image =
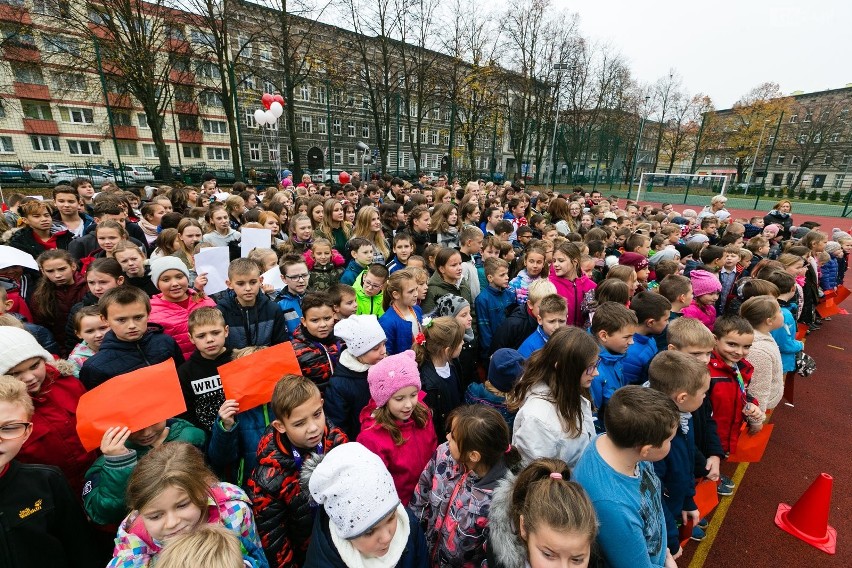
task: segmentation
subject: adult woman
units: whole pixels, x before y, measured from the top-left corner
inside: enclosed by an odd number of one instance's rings
[[[791,228],[793,224],[791,213],[792,205],[790,200],[786,199],[782,199],[772,208],[764,218],[764,227],[774,223],[782,227],[781,233],[784,240],[791,238]]]
[[[328,240],[332,243],[334,249],[341,253],[345,258],[349,259],[349,252],[346,245],[352,234],[352,225],[345,220],[344,215],[344,206],[340,201],[333,199],[327,199],[324,204],[323,222],[314,232],[314,238],[324,238]]]
[[[390,259],[390,249],[388,243],[383,234],[379,212],[377,208],[372,206],[364,206],[357,212],[355,226],[352,237],[360,237],[365,238],[370,241],[373,246],[374,252],[373,263],[384,264]]]

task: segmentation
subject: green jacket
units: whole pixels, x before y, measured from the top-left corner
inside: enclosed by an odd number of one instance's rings
[[[152,447],[136,445],[128,441],[125,446],[131,451],[121,456],[110,457],[101,455],[86,473],[82,497],[85,511],[94,523],[101,525],[118,524],[128,513],[125,498],[128,480],[139,459],[149,452]],[[167,420],[169,431],[164,443],[176,441],[189,443],[203,450],[205,442],[205,433],[188,422],[181,419]]]
[[[445,282],[437,271],[430,277],[428,282],[427,295],[421,305],[424,316],[430,315],[436,306],[436,301],[443,296],[449,294],[461,297],[467,301],[470,305],[472,320],[472,328],[475,334],[478,338],[478,325],[474,299],[472,296],[471,290],[466,278],[463,277],[458,286]]]
[[[356,294],[357,308],[357,315],[374,315],[379,318],[384,314],[383,303],[383,291],[374,296],[367,296],[363,289],[363,285],[362,281],[363,277],[367,272],[363,271],[356,279],[353,285]]]

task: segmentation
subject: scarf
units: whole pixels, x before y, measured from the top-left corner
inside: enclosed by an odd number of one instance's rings
[[[396,566],[406,549],[411,529],[407,512],[401,503],[396,508],[397,528],[387,553],[381,557],[366,557],[356,550],[351,541],[342,538],[337,535],[333,527],[330,528],[332,542],[345,565],[349,568],[391,568]]]
[[[365,372],[369,370],[370,366],[361,362],[347,349],[340,354],[339,363],[340,364],[349,369],[356,372]]]
[[[152,224],[143,218],[138,222],[138,225],[143,231],[146,237],[153,237],[155,240],[159,233],[159,227]]]

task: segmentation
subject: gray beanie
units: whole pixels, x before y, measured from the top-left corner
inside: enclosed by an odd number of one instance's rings
[[[436,300],[435,307],[431,313],[432,317],[442,317],[444,316],[455,317],[466,307],[471,307],[468,301],[462,297],[450,294],[445,294]]]
[[[150,277],[155,286],[157,285],[160,277],[163,273],[169,270],[178,270],[184,273],[189,280],[190,277],[188,269],[184,263],[179,258],[172,256],[165,256],[152,260],[150,263],[151,272]]]
[[[829,254],[830,254],[839,250],[841,250],[842,246],[837,242],[833,241],[830,241],[826,243],[824,251]]]
[[[657,252],[649,258],[649,262],[652,266],[656,266],[660,262],[664,260],[675,260],[676,257],[680,258],[680,253],[677,249],[672,246]]]
[[[31,333],[23,329],[6,326],[0,326],[0,375],[7,374],[10,369],[31,358],[41,358],[49,363],[54,360],[51,354],[42,347]]]
[[[356,357],[363,355],[387,339],[386,335],[375,315],[353,315],[336,323],[334,327],[334,334],[345,342],[347,350]]]
[[[393,479],[382,460],[360,443],[350,442],[333,448],[316,467],[308,481],[309,491],[314,501],[323,506],[331,522],[331,527],[340,538],[349,540],[362,535],[391,513],[400,503]]]

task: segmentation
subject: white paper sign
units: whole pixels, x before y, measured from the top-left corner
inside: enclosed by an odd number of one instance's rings
[[[26,268],[30,268],[34,270],[39,270],[39,267],[33,256],[17,248],[4,245],[0,245],[0,268],[7,268],[13,266],[21,266]]]
[[[229,262],[229,251],[228,247],[207,247],[200,250],[195,256],[196,270],[198,274],[206,274],[208,282],[204,289],[206,295],[208,296],[227,289],[226,281]]]
[[[270,248],[272,236],[270,229],[245,228],[240,230],[241,236],[241,257],[246,258],[251,251],[256,248]]]
[[[269,270],[262,274],[262,281],[264,285],[271,285],[274,290],[284,290],[285,284],[281,275],[280,266],[274,266]]]

